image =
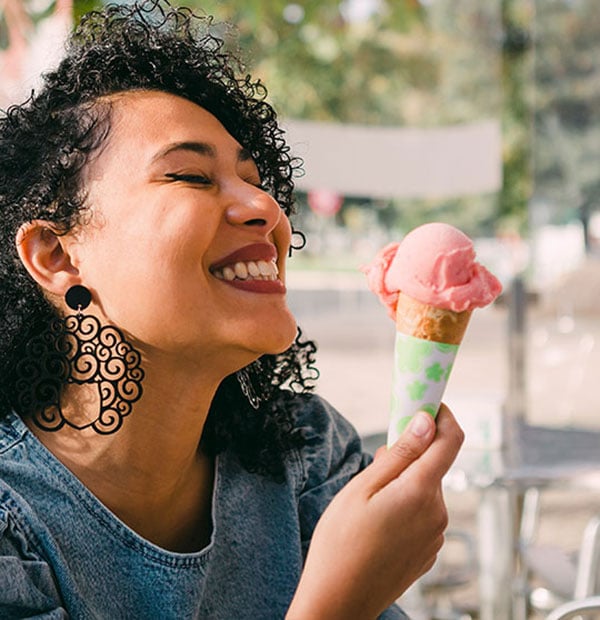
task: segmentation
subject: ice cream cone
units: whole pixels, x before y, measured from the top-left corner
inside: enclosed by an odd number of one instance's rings
[[[436,416],[458,349],[468,325],[472,310],[492,303],[501,292],[502,286],[498,279],[476,260],[474,245],[471,239],[459,230],[447,224],[432,222],[421,226],[408,233],[401,242],[389,243],[379,251],[372,263],[362,268],[367,277],[369,288],[376,293],[396,323],[396,335],[390,423],[388,433],[388,445],[394,443],[417,411],[422,410]]]
[[[397,439],[417,411],[423,410],[435,417],[437,413],[459,346],[466,330],[472,311],[457,312],[425,304],[401,292],[399,292],[396,314],[396,336],[390,423],[388,430],[388,445],[392,445]]]
[[[466,331],[472,311],[457,312],[425,304],[401,292],[399,292],[396,313],[396,331],[418,338],[448,344],[460,344]]]

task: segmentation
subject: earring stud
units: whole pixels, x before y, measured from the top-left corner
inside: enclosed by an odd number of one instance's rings
[[[92,296],[90,291],[85,286],[79,285],[74,285],[68,289],[65,295],[65,301],[70,308],[76,311],[80,312],[88,307],[91,302]]]

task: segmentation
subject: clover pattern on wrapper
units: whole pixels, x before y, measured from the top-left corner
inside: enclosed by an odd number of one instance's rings
[[[388,445],[393,444],[403,431],[417,411],[425,411],[435,418],[458,351],[458,345],[439,343],[414,337],[397,331],[396,336],[391,396],[390,417],[388,432]]]

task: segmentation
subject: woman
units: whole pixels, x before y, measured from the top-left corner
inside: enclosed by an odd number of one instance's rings
[[[396,446],[369,465],[353,428],[326,403],[309,393],[314,345],[301,341],[285,300],[285,263],[290,247],[294,163],[260,84],[235,74],[236,64],[203,20],[154,0],[131,7],[113,6],[84,20],[70,41],[67,55],[39,93],[0,120],[0,316],[3,324],[0,345],[0,617],[87,618],[388,618],[405,617],[392,602],[432,564],[442,543],[446,519],[440,484],[463,439],[448,409],[441,408],[437,430],[429,416],[421,414]]]

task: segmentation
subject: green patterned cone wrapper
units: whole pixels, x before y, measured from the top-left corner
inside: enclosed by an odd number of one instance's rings
[[[435,417],[439,408],[448,379],[458,350],[459,345],[440,343],[411,336],[400,332],[396,332],[390,420],[387,442],[389,447],[397,440],[417,411],[423,410]]]

